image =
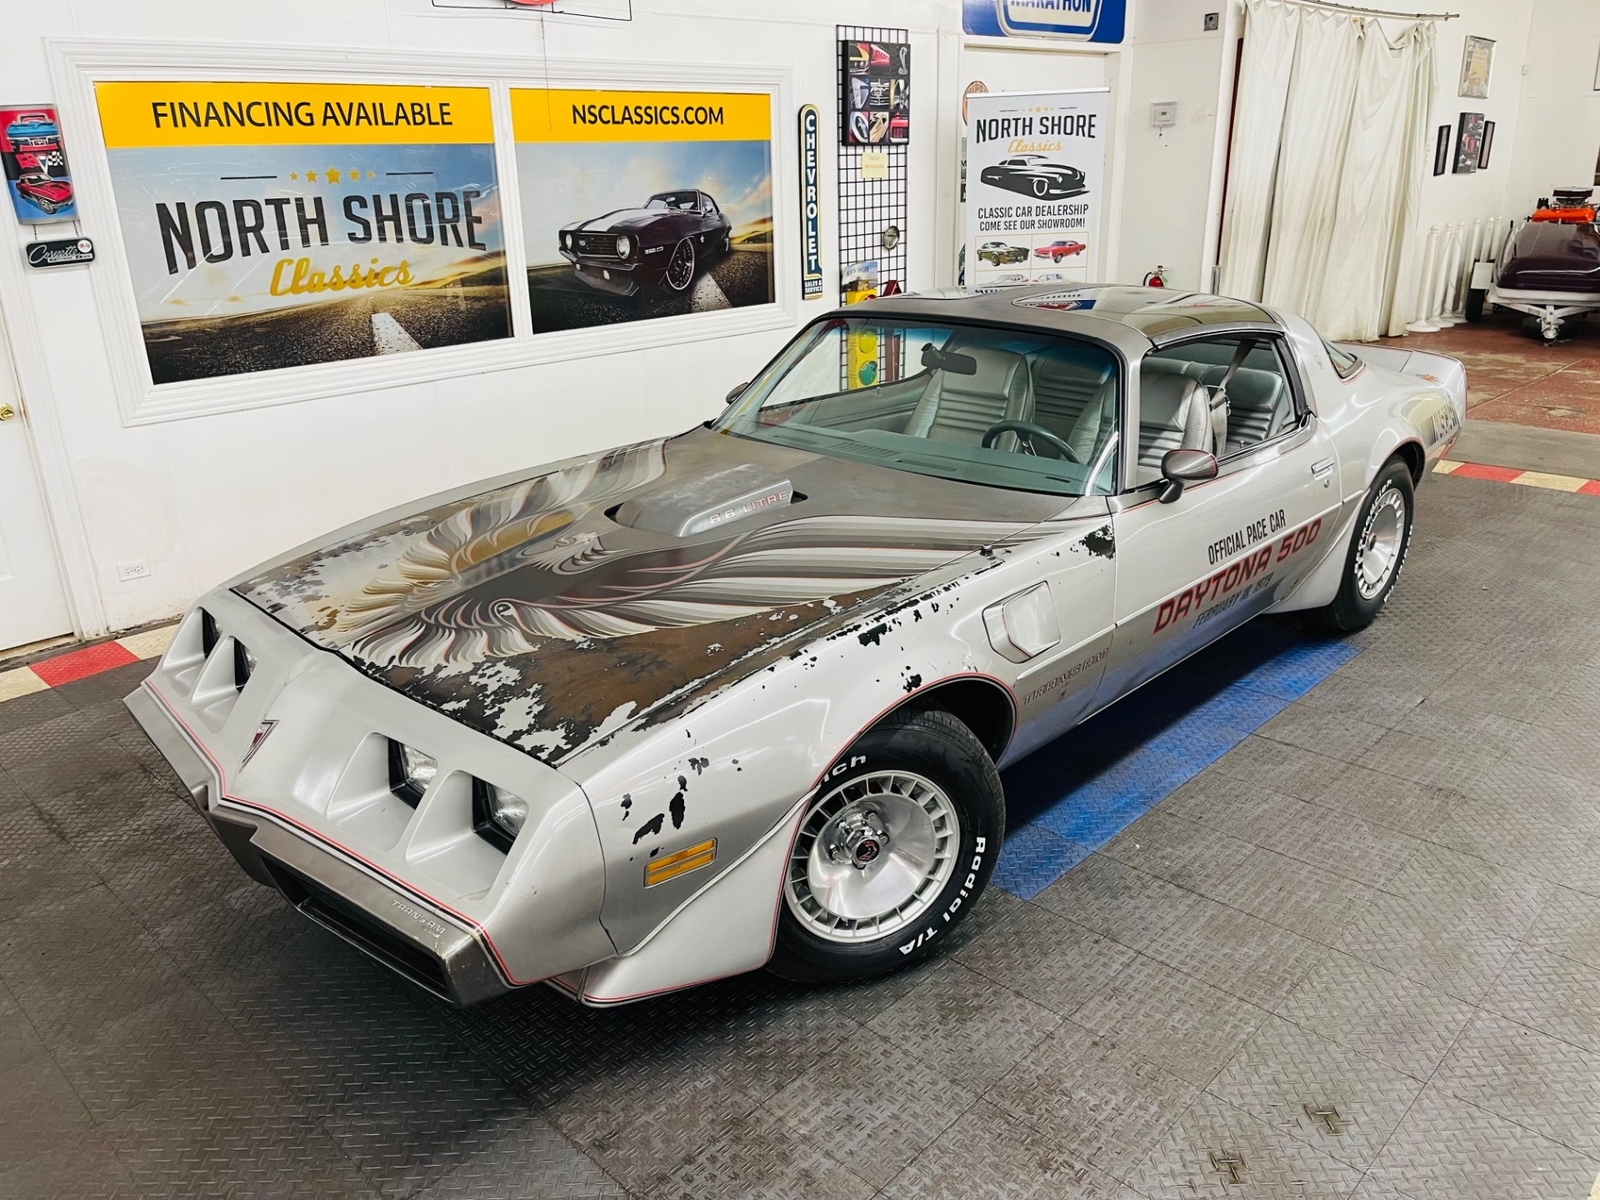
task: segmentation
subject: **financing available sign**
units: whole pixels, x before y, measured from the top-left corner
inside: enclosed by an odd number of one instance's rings
[[[151,376],[157,384],[484,341],[512,335],[488,88],[287,83],[101,82],[95,92]]]
[[[1027,93],[975,93],[968,96],[967,222],[965,252],[967,286],[975,288],[1054,282],[1073,285],[1098,278],[1104,234],[1102,205],[1108,92],[1107,88]]]

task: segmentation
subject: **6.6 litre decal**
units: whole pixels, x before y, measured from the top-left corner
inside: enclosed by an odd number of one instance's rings
[[[1246,593],[1240,590],[1246,582],[1255,581],[1254,587],[1265,586],[1270,580],[1269,567],[1287,560],[1316,541],[1323,524],[1319,517],[1286,533],[1274,542],[1247,553],[1234,562],[1170,598],[1162,601],[1158,608],[1153,631],[1158,633],[1192,613],[1200,612],[1205,605],[1225,600],[1230,605]]]

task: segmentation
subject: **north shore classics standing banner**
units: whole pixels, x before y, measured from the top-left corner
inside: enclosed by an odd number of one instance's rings
[[[1101,268],[1103,234],[1103,189],[1108,88],[1027,93],[975,93],[968,95],[968,140],[965,268],[969,288],[1056,282],[1068,285],[1095,281]]]
[[[489,91],[485,88],[292,83],[103,82],[96,85],[97,102],[151,376],[159,384],[508,338],[512,332]]]
[[[769,93],[707,93],[600,90],[512,89],[511,102],[532,326],[539,333],[774,302],[771,101]]]

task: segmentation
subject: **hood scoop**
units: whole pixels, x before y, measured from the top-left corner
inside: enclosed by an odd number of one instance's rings
[[[683,538],[735,523],[772,509],[790,505],[798,498],[790,481],[754,465],[742,464],[646,489],[607,513],[621,526]]]

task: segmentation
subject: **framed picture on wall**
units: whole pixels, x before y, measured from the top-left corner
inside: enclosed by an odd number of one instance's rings
[[[1487,98],[1494,46],[1494,40],[1468,35],[1465,39],[1458,95],[1467,98]]]
[[[1477,164],[1478,170],[1486,170],[1489,166],[1495,129],[1495,121],[1485,121]]]
[[[1451,128],[1447,125],[1440,125],[1437,131],[1433,171],[1433,176],[1444,175],[1448,169],[1451,137]]]
[[[1478,160],[1482,144],[1485,119],[1484,113],[1463,113],[1459,116],[1453,173],[1474,173],[1478,168]]]

